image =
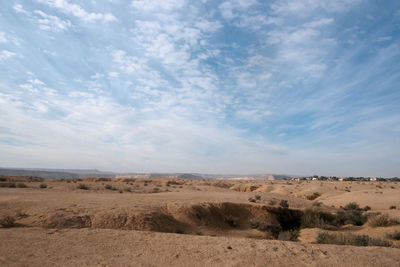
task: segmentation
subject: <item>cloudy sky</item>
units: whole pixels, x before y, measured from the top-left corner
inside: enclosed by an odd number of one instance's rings
[[[383,176],[400,176],[400,1],[350,0],[269,0],[196,1],[174,0],[102,0],[11,0],[0,2],[0,167],[95,168],[103,170],[143,172],[262,173]]]

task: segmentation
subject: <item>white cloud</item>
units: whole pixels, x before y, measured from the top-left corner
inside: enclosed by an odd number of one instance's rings
[[[8,59],[17,55],[16,53],[6,50],[4,50],[0,52],[0,61]]]
[[[13,8],[16,13],[28,14],[30,13],[26,11],[21,4],[17,3],[15,3],[13,7]]]
[[[118,78],[119,77],[119,73],[117,72],[109,72],[108,75],[109,77],[114,78]]]
[[[131,3],[131,7],[142,10],[147,11],[152,11],[156,10],[165,11],[170,11],[175,9],[179,9],[183,7],[185,3],[185,0],[165,0],[161,1],[155,0],[133,0]]]
[[[68,20],[63,20],[56,16],[50,15],[47,14],[40,10],[35,10],[34,13],[38,15],[37,22],[39,25],[40,29],[45,30],[55,31],[57,32],[66,30],[72,26],[71,22]]]
[[[108,22],[116,21],[117,20],[113,14],[109,13],[99,13],[89,12],[87,11],[77,4],[73,4],[69,2],[66,0],[37,0],[38,2],[46,4],[51,7],[56,8],[67,14],[71,14],[76,17],[82,20],[89,22],[99,21]]]

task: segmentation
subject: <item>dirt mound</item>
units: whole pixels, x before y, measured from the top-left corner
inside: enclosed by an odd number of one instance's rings
[[[272,224],[279,224],[275,216],[269,213],[265,206],[224,202],[226,203],[205,203],[193,205],[172,204],[168,204],[166,208],[167,213],[169,214],[177,220],[191,226],[201,226],[219,229],[224,229],[232,227],[240,229],[246,229],[250,228],[251,224],[258,221],[263,221]]]
[[[245,204],[226,202],[220,203],[208,203],[190,204],[174,203],[163,206],[151,211],[143,212],[120,210],[106,211],[93,214],[80,214],[72,211],[56,212],[50,215],[33,216],[28,218],[25,225],[34,226],[38,226],[46,228],[93,228],[106,229],[139,230],[161,232],[195,234],[204,233],[211,235],[224,235],[228,232],[234,232],[238,235],[258,237],[265,237],[268,232],[272,232],[276,234],[283,230],[293,229],[300,226],[301,211],[254,204]]]

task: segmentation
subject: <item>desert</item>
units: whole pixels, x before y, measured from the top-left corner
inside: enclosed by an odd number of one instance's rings
[[[0,264],[4,266],[84,266],[263,266],[399,266],[400,198],[400,183],[391,181],[342,181],[209,179],[141,178],[50,178],[2,176],[0,184],[0,215],[1,221]],[[333,242],[335,236],[341,238]],[[341,241],[344,245],[334,244]]]

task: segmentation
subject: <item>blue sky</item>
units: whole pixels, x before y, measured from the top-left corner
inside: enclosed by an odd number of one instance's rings
[[[141,172],[270,173],[364,176],[400,176],[400,2],[396,0],[378,1],[347,0],[261,1],[254,0],[206,1],[165,0],[161,1],[130,0],[77,1],[71,0],[12,0],[0,2],[0,165],[4,167],[97,168],[104,170]]]

